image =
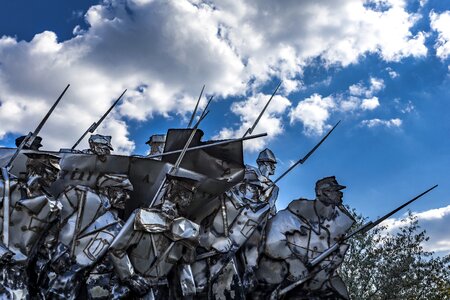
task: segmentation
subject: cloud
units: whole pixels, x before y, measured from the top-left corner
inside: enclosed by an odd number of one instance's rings
[[[389,67],[387,68],[386,69],[386,70],[388,73],[391,79],[392,79],[396,78],[400,76],[399,73],[398,73],[391,68]]]
[[[349,91],[352,96],[360,96],[371,97],[375,94],[382,90],[385,87],[383,79],[372,77],[371,76],[368,88],[361,83],[355,84],[349,87]]]
[[[441,229],[450,227],[450,205],[448,206],[421,212],[412,212],[418,219],[420,227],[425,230],[430,238],[430,240],[425,242],[424,246],[427,251],[444,252],[450,252],[450,237],[447,231]],[[383,224],[388,226],[389,231],[394,231],[405,224],[401,222],[401,218],[390,218],[383,222]]]
[[[438,37],[436,43],[435,42],[436,55],[443,60],[447,58],[450,54],[450,11],[446,11],[440,14],[433,12],[430,13],[431,27],[433,30],[438,32]]]
[[[376,119],[364,120],[361,123],[362,126],[366,126],[369,128],[378,127],[383,126],[389,128],[397,128],[401,126],[402,124],[402,120],[398,118],[396,118],[388,120],[383,120],[375,118]]]
[[[380,105],[379,102],[378,97],[373,97],[369,99],[364,99],[361,104],[361,109],[366,110],[373,110],[379,106]]]
[[[307,0],[303,2],[266,0],[250,2],[222,1],[186,1],[109,0],[89,8],[85,16],[87,26],[74,28],[75,37],[60,42],[54,32],[47,31],[37,34],[30,42],[22,41],[7,36],[0,38],[0,105],[1,139],[6,133],[21,134],[27,132],[37,124],[54,100],[55,94],[69,82],[73,85],[60,106],[42,132],[45,148],[52,149],[70,146],[92,122],[98,119],[117,96],[127,87],[128,93],[108,121],[115,125],[106,125],[98,131],[113,135],[113,143],[118,152],[130,153],[134,148],[125,119],[148,120],[156,116],[182,116],[191,111],[201,86],[206,83],[208,94],[217,94],[217,99],[235,96],[255,97],[267,82],[275,77],[283,80],[282,92],[286,95],[302,88],[301,76],[305,67],[317,57],[326,64],[348,66],[369,53],[377,54],[386,61],[397,61],[407,56],[417,57],[426,55],[423,33],[412,30],[419,18],[416,14],[408,12],[404,0],[389,1],[383,10],[373,8],[359,0],[349,0],[344,3],[331,0],[319,1]],[[308,124],[308,130],[321,130],[323,126],[318,122]]]
[[[245,142],[246,149],[250,151],[255,151],[262,150],[267,144],[271,140],[283,132],[283,128],[282,115],[286,112],[287,108],[291,106],[291,102],[286,98],[276,94],[267,108],[266,112],[262,116],[255,129],[252,134],[255,134],[267,132],[268,136],[264,138],[255,139],[249,142]],[[231,128],[224,128],[213,138],[225,139],[237,137],[242,137],[247,130],[252,127],[271,95],[267,95],[260,93],[243,101],[233,103],[231,107],[231,111],[240,117],[240,125],[238,129],[234,130]]]
[[[307,98],[302,101],[300,101],[296,107],[291,109],[289,113],[290,121],[291,125],[297,122],[301,122],[304,127],[304,133],[307,135],[321,135],[330,126],[325,123],[330,116],[331,111],[336,108],[336,103],[333,97],[329,96],[327,97],[323,97],[318,94],[313,94],[311,97]]]

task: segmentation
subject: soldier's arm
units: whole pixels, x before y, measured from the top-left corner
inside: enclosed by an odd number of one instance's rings
[[[265,205],[265,207],[255,212],[250,208],[246,207],[242,209],[231,225],[228,231],[228,236],[222,237],[218,237],[212,245],[213,248],[219,252],[224,253],[230,251],[236,251],[245,243],[255,230],[262,222],[269,211],[269,207]]]
[[[121,280],[124,281],[130,278],[135,275],[135,271],[133,266],[127,253],[128,249],[138,243],[140,238],[140,233],[134,230],[134,221],[136,213],[134,212],[128,219],[112,243],[110,247],[109,255],[114,266],[116,272]]]

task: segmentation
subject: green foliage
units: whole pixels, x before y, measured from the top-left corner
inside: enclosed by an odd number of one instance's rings
[[[385,227],[379,226],[366,233],[356,236],[349,242],[350,246],[339,272],[348,288],[351,299],[418,299],[437,300],[450,299],[450,255],[443,257],[434,256],[432,252],[428,252],[423,249],[423,242],[429,239],[424,231],[420,230],[417,219],[410,214],[403,219],[400,228],[393,232],[387,231]],[[367,220],[353,212],[357,221],[355,228],[359,227]]]

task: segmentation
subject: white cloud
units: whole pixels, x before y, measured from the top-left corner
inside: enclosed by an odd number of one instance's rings
[[[257,151],[263,149],[267,144],[271,140],[283,132],[283,128],[282,115],[286,112],[287,108],[291,106],[291,102],[286,98],[276,94],[267,108],[266,112],[262,116],[260,120],[252,134],[267,132],[268,136],[264,138],[254,139],[248,142],[244,142],[247,150],[252,151]],[[246,131],[251,128],[269,99],[271,95],[258,94],[243,101],[233,103],[231,109],[233,113],[239,116],[241,124],[238,129],[234,130],[231,128],[223,128],[215,138],[224,139],[243,136]]]
[[[383,120],[375,118],[376,119],[364,120],[361,123],[362,126],[366,126],[369,128],[384,126],[388,128],[393,128],[400,127],[402,124],[402,120],[398,118],[396,118],[388,120]]]
[[[438,37],[436,43],[435,42],[436,54],[440,59],[446,59],[450,54],[450,11],[446,11],[440,14],[433,12],[430,13],[431,27],[433,30],[438,32]]]
[[[307,135],[320,135],[331,125],[327,125],[326,122],[330,115],[331,110],[336,109],[336,103],[333,97],[329,96],[324,98],[318,94],[313,94],[312,96],[303,100],[298,103],[296,107],[291,109],[289,113],[290,121],[291,124],[295,124],[297,122],[301,122],[304,127],[304,133]]]
[[[25,133],[36,125],[53,101],[56,93],[70,82],[72,87],[56,112],[60,117],[52,116],[42,133],[47,150],[70,146],[85,129],[102,114],[123,89],[128,88],[129,92],[110,120],[115,126],[106,125],[105,132],[113,135],[114,146],[121,152],[130,152],[135,147],[129,137],[127,125],[121,121],[125,117],[142,121],[157,115],[183,115],[192,110],[201,85],[206,84],[208,93],[224,97],[256,94],[273,76],[284,80],[282,92],[286,95],[302,88],[301,76],[305,66],[319,56],[326,64],[349,65],[368,53],[379,54],[383,60],[397,61],[407,56],[425,56],[424,34],[411,29],[419,17],[406,11],[405,0],[390,1],[384,10],[372,9],[360,0],[349,0],[344,3],[328,0],[318,2],[312,0],[283,2],[272,0],[238,2],[230,0],[205,2],[187,1],[108,0],[91,7],[85,15],[88,28],[75,27],[73,31],[76,36],[61,43],[54,33],[48,31],[38,34],[29,42],[7,37],[0,38],[0,120],[2,124],[0,139],[7,133]],[[319,122],[314,125],[311,130],[322,130]]]
[[[370,83],[368,87],[364,86],[361,82],[350,86],[349,89],[350,94],[354,96],[364,96],[368,98],[372,97],[372,96],[380,91],[385,87],[383,79],[372,77],[370,79]]]
[[[417,217],[420,227],[425,230],[430,238],[430,240],[424,243],[426,250],[438,252],[450,252],[450,237],[447,230],[442,229],[450,227],[450,205],[448,206],[421,212],[413,212],[413,215]],[[400,218],[390,218],[383,222],[383,225],[388,226],[388,230],[393,231],[404,225]]]
[[[379,102],[378,98],[374,96],[375,97],[373,97],[369,99],[363,99],[361,105],[361,109],[364,110],[373,110],[379,106],[380,105]]]
[[[389,67],[387,68],[386,69],[386,70],[391,78],[392,79],[396,78],[400,76],[399,73],[398,73],[391,68]]]

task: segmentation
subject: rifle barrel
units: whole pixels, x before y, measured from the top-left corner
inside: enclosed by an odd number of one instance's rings
[[[282,81],[280,81],[267,103],[265,105],[263,109],[253,124],[251,128],[250,128],[244,133],[243,137],[244,137],[248,134],[252,134],[253,131],[256,127],[265,111],[275,95],[282,83]]]
[[[57,99],[45,116],[38,125],[32,135],[30,139],[31,143],[30,144],[32,143],[35,138],[39,133],[42,128],[60,101],[66,92],[70,85],[69,83]]]
[[[127,90],[126,88],[123,92],[104,114],[102,116],[99,120],[99,121],[92,123],[92,124],[82,135],[75,143],[71,148],[73,151],[84,138],[88,133],[88,132],[93,133],[108,115],[112,110],[118,103],[126,92]]]
[[[339,124],[340,122],[339,120],[333,127],[310,151],[302,158],[295,163],[290,167],[274,181],[273,180],[273,185],[277,183],[280,180],[286,175],[299,164],[303,164],[319,147],[328,137],[334,130]]]
[[[205,85],[203,85],[201,92],[198,99],[195,107],[189,122],[187,128],[190,128],[191,126],[197,111],[198,107],[199,104],[205,87]]]
[[[91,128],[91,131],[90,131],[92,134],[103,121],[117,104],[121,99],[126,92],[127,90],[126,88],[121,95],[118,98],[111,106],[106,112],[99,120],[99,121],[94,124],[96,124],[95,128]]]

